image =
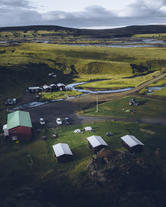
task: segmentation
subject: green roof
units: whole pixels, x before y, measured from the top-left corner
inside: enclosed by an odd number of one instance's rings
[[[15,111],[15,112],[8,114],[7,121],[7,128],[8,130],[18,126],[32,127],[31,119],[30,116],[29,112],[19,111]]]

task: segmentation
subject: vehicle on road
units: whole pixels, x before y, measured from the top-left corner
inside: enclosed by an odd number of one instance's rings
[[[62,125],[62,121],[61,118],[57,118],[56,121],[56,122],[58,125]]]
[[[133,105],[138,106],[139,104],[140,103],[136,101],[135,98],[133,98],[129,101],[129,105],[132,106]]]
[[[11,105],[16,104],[16,99],[14,98],[8,98],[6,102],[5,101],[5,105]]]
[[[45,122],[44,118],[40,118],[39,121],[40,125],[45,125]]]
[[[72,124],[71,123],[71,119],[70,121],[69,117],[65,117],[65,123],[68,125]]]

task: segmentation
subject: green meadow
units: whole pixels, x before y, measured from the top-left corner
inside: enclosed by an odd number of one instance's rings
[[[163,118],[166,117],[166,108],[165,101],[151,99],[143,98],[136,97],[136,101],[139,102],[139,106],[129,106],[129,102],[132,97],[126,97],[121,99],[120,99],[104,103],[99,105],[98,108],[98,112],[96,112],[96,107],[91,108],[83,111],[81,113],[85,115],[102,116],[112,117],[127,118],[138,118],[155,117],[159,117]],[[135,111],[134,113],[130,113],[133,111]]]
[[[85,171],[89,161],[94,155],[88,146],[87,138],[93,134],[101,136],[108,144],[108,149],[124,151],[128,155],[127,150],[122,146],[120,137],[127,134],[133,134],[145,144],[143,152],[135,156],[143,158],[155,168],[157,167],[156,181],[165,183],[165,174],[164,167],[166,167],[165,160],[166,142],[165,135],[166,131],[165,127],[135,123],[127,123],[113,121],[90,123],[89,125],[94,129],[95,133],[87,132],[76,134],[73,131],[78,128],[82,130],[88,124],[51,128],[42,127],[41,133],[36,133],[35,128],[32,129],[33,135],[33,139],[29,142],[9,142],[4,140],[2,127],[6,122],[7,112],[3,110],[7,107],[4,104],[5,100],[10,97],[20,98],[24,90],[31,86],[40,86],[53,83],[62,82],[65,84],[84,81],[92,81],[80,87],[86,88],[101,89],[112,89],[130,87],[135,87],[161,74],[166,65],[166,48],[114,48],[90,46],[85,47],[54,44],[30,43],[19,43],[8,46],[0,46],[0,68],[1,72],[0,81],[0,125],[1,129],[0,140],[0,202],[19,189],[23,186],[31,185],[38,186],[45,190],[47,196],[51,199],[56,198],[57,205],[72,207],[78,206],[82,207],[92,202],[90,197],[86,191],[86,187],[91,184],[91,176]],[[143,118],[148,117],[165,118],[166,114],[165,101],[155,100],[143,96],[135,99],[141,104],[138,106],[129,106],[129,100],[133,97],[125,97],[121,99],[105,103],[99,105],[97,113],[95,107],[91,108],[82,112],[85,115],[91,115],[115,117],[130,118]],[[53,151],[52,146],[60,142],[68,144],[73,153],[73,161],[65,164],[58,164]],[[80,93],[74,91],[58,92],[51,93],[41,93],[41,101],[63,98],[67,96],[74,96],[80,95]],[[17,33],[1,33],[2,37],[11,36],[15,34],[16,38],[27,36],[32,37],[37,37],[47,35],[43,31],[19,32]],[[152,155],[158,147],[164,155],[162,159],[154,158]],[[165,84],[165,78],[149,86],[161,86]],[[108,191],[106,195],[111,194],[111,189],[102,187],[100,189],[102,193]],[[99,196],[95,203],[96,206],[102,206],[101,197]],[[47,74],[53,71],[58,77],[51,79]],[[153,93],[157,95],[165,96],[165,89],[162,89],[162,94],[158,91]],[[59,136],[55,139],[51,139],[51,135],[56,132]],[[113,132],[113,136],[109,137],[105,136],[107,131]],[[125,112],[127,109],[136,111],[136,113]],[[52,35],[55,31],[49,31],[47,36]],[[47,137],[47,140],[40,139],[43,135]],[[125,193],[120,190],[120,194]]]
[[[56,203],[59,203],[64,205],[67,203],[69,207],[81,205],[81,207],[87,204],[87,202],[91,202],[91,198],[85,194],[81,197],[79,195],[80,190],[91,183],[90,175],[86,173],[86,166],[88,165],[89,159],[95,156],[88,146],[87,137],[96,134],[102,137],[108,144],[108,149],[123,151],[128,154],[127,150],[122,146],[120,137],[127,134],[133,134],[145,144],[143,152],[136,155],[137,157],[141,157],[154,167],[164,165],[164,159],[157,159],[152,156],[156,148],[160,148],[161,152],[165,154],[166,141],[164,136],[166,132],[165,127],[131,123],[124,123],[108,121],[106,122],[91,123],[90,125],[95,131],[94,133],[88,132],[77,134],[73,133],[75,129],[78,128],[82,130],[88,124],[81,125],[53,128],[48,129],[43,127],[41,134],[36,134],[34,129],[33,132],[33,140],[29,142],[21,142],[17,143],[13,142],[6,142],[1,137],[0,142],[1,157],[0,158],[1,169],[0,186],[1,200],[7,197],[12,193],[14,189],[18,189],[22,186],[34,184],[34,186],[39,184],[49,195],[54,195]],[[73,161],[65,164],[58,164],[54,154],[52,146],[60,142],[63,143],[68,143],[73,153]],[[163,175],[163,171],[161,170],[156,178],[158,182]],[[105,136],[107,131],[111,131],[114,135],[110,137]],[[59,136],[55,139],[51,139],[51,135],[56,132]],[[48,140],[41,140],[41,135],[47,136]],[[79,199],[75,198],[76,193],[79,197]],[[62,200],[61,197],[65,197],[66,198]],[[86,199],[82,199],[86,195]],[[7,181],[8,185],[5,185]],[[108,191],[112,192],[108,188]],[[81,198],[81,204],[79,204]],[[31,163],[29,158],[31,158]],[[67,191],[67,196],[65,193]],[[99,205],[95,202],[97,206]],[[29,164],[33,163],[33,165]]]

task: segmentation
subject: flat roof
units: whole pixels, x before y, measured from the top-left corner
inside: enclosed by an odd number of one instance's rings
[[[87,138],[89,142],[90,142],[93,147],[97,147],[101,145],[108,146],[108,144],[99,136],[93,135]]]
[[[68,145],[69,144],[63,143],[59,143],[57,144],[52,146],[55,154],[57,158],[58,157],[66,154],[67,155],[73,155],[73,154],[70,149]]]
[[[132,147],[138,145],[145,145],[134,136],[132,135],[126,135],[120,138],[122,139],[122,140],[127,143],[128,146]]]

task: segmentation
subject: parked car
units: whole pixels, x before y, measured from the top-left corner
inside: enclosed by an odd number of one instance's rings
[[[58,125],[62,125],[62,121],[61,118],[57,118],[56,121],[56,122]]]
[[[6,102],[5,101],[5,105],[11,105],[16,104],[16,99],[14,98],[8,98]]]
[[[139,104],[140,103],[136,101],[135,98],[133,98],[129,101],[129,105],[132,106],[133,105],[138,106]]]
[[[72,124],[71,123],[71,119],[70,121],[69,117],[65,117],[65,123],[68,125]]]
[[[45,121],[42,117],[41,119],[40,117],[39,122],[41,125],[45,125]]]

